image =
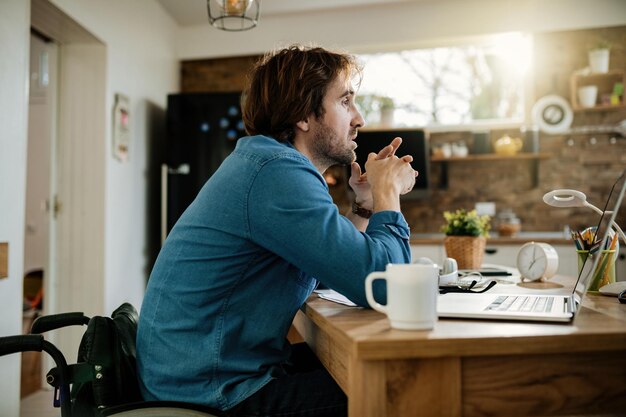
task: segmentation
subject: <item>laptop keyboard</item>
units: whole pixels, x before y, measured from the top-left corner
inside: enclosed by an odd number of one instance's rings
[[[499,296],[484,310],[503,311],[536,312],[547,312],[551,311],[553,305],[554,297],[529,296]]]

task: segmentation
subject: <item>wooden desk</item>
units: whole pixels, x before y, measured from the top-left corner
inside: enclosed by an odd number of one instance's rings
[[[432,331],[404,331],[391,329],[385,316],[372,310],[344,306],[320,299],[314,293],[298,314],[294,325],[349,397],[349,417],[465,416],[626,415],[626,305],[617,303],[616,298],[588,294],[583,303],[583,308],[573,324],[554,324],[440,319]],[[556,282],[570,282],[565,277],[557,277]]]

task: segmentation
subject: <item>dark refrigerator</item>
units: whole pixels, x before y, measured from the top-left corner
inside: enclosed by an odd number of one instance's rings
[[[167,117],[165,156],[161,169],[161,241],[163,241],[180,216],[196,196],[204,184],[217,169],[221,163],[234,149],[237,139],[245,134],[240,110],[240,93],[185,93],[168,95],[167,104]]]

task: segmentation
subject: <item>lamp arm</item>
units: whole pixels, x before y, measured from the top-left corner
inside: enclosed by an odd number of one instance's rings
[[[624,243],[626,244],[626,235],[617,223],[613,221],[612,223],[612,227],[618,232],[618,234]],[[586,201],[585,202],[585,206],[589,207],[590,208],[598,214],[603,216],[603,211],[601,210],[597,207]]]
[[[599,208],[592,204],[586,201],[585,200],[584,205],[590,208],[598,214],[602,216],[603,215],[603,211],[599,209]]]

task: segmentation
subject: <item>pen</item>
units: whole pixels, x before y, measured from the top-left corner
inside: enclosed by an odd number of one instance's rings
[[[618,237],[617,233],[614,233],[610,243],[609,250],[615,250],[615,248],[617,241],[617,237]]]

